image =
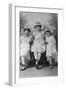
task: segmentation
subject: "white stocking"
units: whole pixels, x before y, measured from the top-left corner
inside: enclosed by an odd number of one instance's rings
[[[36,53],[34,53],[35,59],[37,60],[36,64],[40,59],[41,55],[41,53],[34,52]]]
[[[21,62],[24,66],[25,64],[25,59],[22,55],[21,60]]]

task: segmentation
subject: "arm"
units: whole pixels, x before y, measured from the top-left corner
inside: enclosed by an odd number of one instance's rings
[[[31,38],[29,44],[32,45],[33,44],[34,36],[29,37]]]

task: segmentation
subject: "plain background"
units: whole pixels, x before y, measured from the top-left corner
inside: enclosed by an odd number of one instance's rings
[[[35,89],[40,90],[66,90],[66,27],[65,29],[66,25],[66,2],[65,2],[66,0],[0,0],[0,90],[7,90],[5,89],[9,90],[14,89],[18,90],[18,89],[22,90],[20,89],[25,90],[37,90]],[[64,20],[63,31],[62,31],[63,33],[61,35],[63,39],[64,40],[60,42],[63,43],[63,52],[62,50],[63,56],[63,63],[64,79],[64,83],[50,84],[49,85],[47,84],[44,85],[44,84],[27,86],[19,87],[11,87],[7,84],[8,80],[8,55],[9,57],[8,50],[8,40],[9,42],[8,33],[8,25],[9,27],[8,19],[9,15],[8,17],[8,5],[11,3],[15,3],[19,4],[18,3],[22,5],[23,6],[30,6],[37,7],[35,6],[40,7],[51,7],[49,8],[54,7],[60,7],[64,9]]]

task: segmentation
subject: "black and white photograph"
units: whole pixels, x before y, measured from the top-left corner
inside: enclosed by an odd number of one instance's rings
[[[0,23],[1,21],[0,28],[1,26],[0,32],[1,30],[0,37],[0,53],[1,51],[0,58],[0,81],[0,90],[11,90],[11,88],[17,90],[37,90],[66,90],[66,48],[66,6],[66,0],[1,0],[0,11]]]
[[[56,82],[62,82],[63,80],[63,45],[62,46],[63,42],[63,12],[62,8],[53,8],[47,7],[49,8],[43,7],[31,7],[12,4],[11,3],[9,10],[9,26],[9,49],[9,84],[12,85],[31,85],[40,83],[44,85],[44,83],[48,83],[48,84]]]
[[[20,11],[19,14],[19,78],[30,77],[43,77],[58,76],[58,15],[57,13],[53,13],[39,12],[26,12]]]

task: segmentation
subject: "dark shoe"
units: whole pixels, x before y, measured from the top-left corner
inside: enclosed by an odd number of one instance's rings
[[[38,65],[35,65],[36,69],[39,69]]]
[[[36,63],[35,66],[37,70],[38,68],[38,61],[36,59]]]
[[[53,66],[51,65],[48,67],[51,69],[53,69]]]
[[[21,64],[21,71],[25,70],[27,68],[26,65]]]
[[[22,67],[21,70],[22,71],[26,69],[26,67]]]
[[[36,69],[40,69],[38,67],[38,63],[37,60],[35,65]]]

